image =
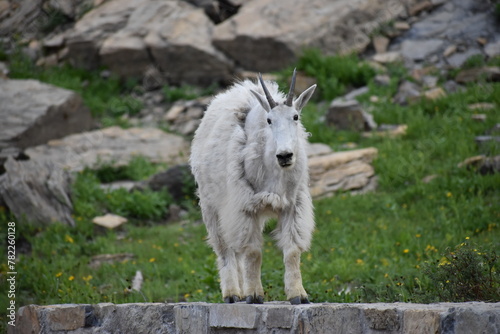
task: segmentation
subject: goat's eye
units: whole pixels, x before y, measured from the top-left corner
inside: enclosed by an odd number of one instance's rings
[[[270,118],[267,118],[267,122],[268,124],[272,124],[272,122]]]
[[[296,121],[298,121],[299,117],[297,114],[293,116],[293,120]]]

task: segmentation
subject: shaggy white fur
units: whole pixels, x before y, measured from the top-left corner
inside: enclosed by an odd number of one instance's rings
[[[294,100],[291,106],[284,104],[285,95],[278,91],[278,84],[266,81],[266,86],[277,105],[271,108],[260,85],[247,80],[236,84],[213,99],[207,109],[193,140],[190,161],[191,167],[197,183],[203,219],[208,231],[208,241],[217,255],[222,294],[225,302],[236,302],[243,298],[249,303],[263,303],[264,293],[261,282],[262,233],[266,220],[277,216],[278,222],[273,235],[284,254],[285,274],[285,291],[288,299],[294,304],[309,302],[303,286],[300,269],[300,254],[309,248],[314,227],[313,207],[308,187],[308,176],[306,147],[308,135],[300,121],[300,112],[312,95],[316,85],[310,87]]]

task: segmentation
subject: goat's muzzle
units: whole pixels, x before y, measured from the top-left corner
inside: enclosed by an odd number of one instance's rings
[[[285,152],[276,155],[278,162],[279,165],[284,168],[289,167],[293,164],[293,153],[289,152]]]

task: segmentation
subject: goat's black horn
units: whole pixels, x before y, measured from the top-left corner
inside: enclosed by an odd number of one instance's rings
[[[259,73],[258,77],[263,89],[268,102],[271,109],[273,109],[277,104],[273,99],[264,83],[263,78],[262,80],[262,75]]]
[[[292,106],[294,95],[295,86],[296,76],[296,69],[294,69],[291,81],[289,92],[286,99],[285,104],[286,105],[290,107]]]

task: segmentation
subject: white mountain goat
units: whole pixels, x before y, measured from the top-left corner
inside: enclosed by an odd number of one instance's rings
[[[199,186],[199,196],[203,219],[208,231],[208,241],[217,256],[223,298],[226,303],[233,303],[245,298],[247,303],[263,303],[264,293],[261,281],[262,244],[263,240],[262,234],[266,220],[277,216],[277,227],[273,235],[284,254],[285,273],[284,280],[287,299],[293,304],[309,303],[307,294],[303,287],[300,269],[300,254],[309,248],[314,227],[313,207],[308,187],[309,182],[306,148],[308,135],[300,121],[301,111],[314,92],[316,85],[310,87],[294,100],[295,70],[287,97],[278,90],[278,84],[268,81],[269,90],[259,74],[260,85],[248,80],[236,84],[212,100],[193,139],[190,160],[192,171]]]

